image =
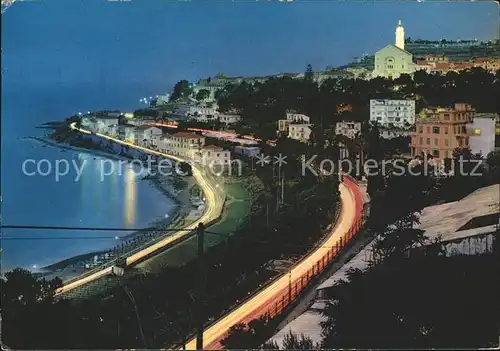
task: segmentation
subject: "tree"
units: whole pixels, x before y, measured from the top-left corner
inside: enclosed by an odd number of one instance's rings
[[[16,305],[27,306],[36,304],[40,302],[51,301],[55,294],[56,289],[62,285],[61,279],[57,278],[48,281],[44,279],[36,279],[31,272],[25,269],[17,268],[4,274],[6,279],[1,281],[2,287],[2,301],[5,302],[7,301]]]
[[[266,316],[260,317],[262,318],[252,320],[246,325],[243,323],[239,323],[231,327],[226,338],[221,341],[221,344],[227,349],[250,349],[259,347],[261,345],[272,336],[272,330],[269,325],[269,320]]]
[[[471,256],[445,257],[426,254],[413,257],[400,261],[395,264],[389,263],[377,265],[363,272],[356,270],[348,273],[348,280],[342,281],[330,290],[329,295],[334,302],[330,304],[325,313],[328,319],[322,324],[324,338],[322,347],[326,349],[404,349],[456,348],[461,347],[474,348],[489,347],[498,342],[497,293],[488,290],[493,286],[498,265],[492,266],[494,258],[483,256]],[[453,290],[453,298],[436,298]]]
[[[196,95],[196,98],[198,101],[202,101],[206,99],[210,96],[210,91],[206,89],[200,89]]]
[[[319,344],[318,346],[314,345],[314,343],[310,337],[306,337],[302,333],[300,337],[298,337],[294,334],[290,330],[288,334],[285,335],[283,342],[283,348],[286,350],[293,350],[302,349],[306,350],[319,349]]]
[[[175,101],[181,98],[186,98],[191,95],[193,90],[188,81],[186,80],[181,80],[174,85],[173,91],[170,97],[170,101]]]
[[[311,64],[308,64],[306,68],[305,75],[304,74],[304,79],[307,81],[313,81],[314,73],[313,74],[313,69]]]

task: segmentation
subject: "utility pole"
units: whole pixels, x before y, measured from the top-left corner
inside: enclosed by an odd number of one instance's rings
[[[279,188],[280,184],[278,182],[275,187],[276,195],[276,214],[279,210],[280,198],[280,190]]]
[[[269,226],[269,204],[266,204],[266,224],[268,228]]]
[[[285,178],[285,174],[283,171],[282,184],[282,191],[281,202],[284,203],[284,186]]]
[[[204,314],[205,316],[203,303],[205,278],[204,269],[204,264],[203,260],[204,256],[204,233],[205,229],[203,223],[199,223],[197,228],[198,246],[197,254],[198,254],[198,280],[197,284],[198,286],[196,306],[197,316],[196,324],[197,322],[196,349],[199,350],[203,350]]]

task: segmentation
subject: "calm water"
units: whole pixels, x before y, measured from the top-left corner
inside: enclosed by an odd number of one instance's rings
[[[4,91],[2,98],[2,143],[1,147],[2,175],[2,222],[6,225],[26,225],[143,228],[153,221],[164,218],[166,214],[172,211],[174,204],[146,181],[140,180],[128,166],[123,166],[121,176],[118,171],[109,176],[101,178],[101,157],[82,152],[64,151],[56,147],[43,147],[42,143],[21,138],[28,136],[43,135],[48,132],[34,127],[45,121],[61,119],[75,110],[84,100],[89,101],[88,108],[102,108],[98,96],[92,97],[92,91],[62,87],[51,91],[41,90]],[[114,236],[123,236],[129,232],[96,232],[57,230],[32,230],[6,229],[2,234],[7,237],[26,238],[13,240],[2,240],[2,271],[19,266],[31,269],[44,266],[72,256],[114,246],[117,242]],[[41,170],[46,174],[48,162],[54,167],[57,160],[67,160],[71,166],[69,173],[56,180],[54,171],[45,176],[38,174],[31,176],[23,174],[22,164],[27,158],[38,162],[43,159],[48,160]],[[128,103],[121,101],[124,97],[117,93],[117,97],[111,98],[103,94],[101,103],[126,108]],[[80,179],[76,181],[77,173],[73,165],[83,166]],[[25,168],[30,174],[37,169],[32,163]],[[109,239],[88,239],[93,236],[109,236]],[[83,239],[56,239],[63,237],[75,237]],[[26,99],[26,104],[14,103]],[[38,237],[49,237],[53,239],[34,239]]]
[[[127,172],[101,182],[95,160],[87,155],[40,147],[17,138],[43,133],[33,127],[47,121],[60,119],[79,111],[110,109],[132,110],[139,107],[139,98],[169,91],[179,79],[194,80],[221,72],[231,75],[261,75],[282,72],[301,72],[310,62],[315,70],[345,64],[354,56],[375,51],[392,42],[395,24],[402,19],[409,36],[430,39],[449,39],[468,38],[491,39],[491,34],[498,36],[498,12],[494,2],[445,4],[439,3],[422,5],[411,2],[389,7],[380,5],[347,2],[333,6],[327,2],[305,2],[283,6],[279,3],[233,2],[196,2],[136,1],[119,3],[99,0],[17,1],[2,17],[2,129],[1,133],[2,219],[4,224],[95,226],[141,226],[168,213],[171,204],[146,183],[137,181]],[[109,246],[110,240],[11,240],[3,242],[2,270],[18,266],[46,265],[65,257]],[[23,176],[21,166],[25,158],[54,160],[61,158],[87,163],[80,182],[73,182],[74,171],[57,183],[53,177]],[[5,234],[12,236],[91,236],[87,233],[8,230]],[[359,25],[353,26],[353,12]]]

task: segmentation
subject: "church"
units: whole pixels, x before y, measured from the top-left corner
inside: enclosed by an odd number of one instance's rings
[[[411,74],[418,68],[413,61],[413,55],[409,52],[405,50],[405,43],[404,28],[400,20],[396,28],[395,35],[395,44],[388,45],[382,49],[375,53],[374,71],[372,73],[372,78],[378,77],[393,78],[393,79],[398,77],[402,74]]]

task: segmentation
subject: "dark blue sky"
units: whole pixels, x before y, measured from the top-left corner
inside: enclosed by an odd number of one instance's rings
[[[303,1],[294,3],[246,2],[220,1],[216,3],[196,1],[183,3],[165,0],[134,0],[130,2],[115,2],[91,0],[43,0],[15,3],[2,17],[3,63],[7,69],[2,82],[8,85],[41,87],[53,84],[64,85],[101,83],[111,87],[131,84],[148,85],[162,91],[169,89],[174,82],[182,78],[195,79],[222,72],[231,75],[257,75],[291,71],[303,71],[309,62],[318,70],[328,65],[346,64],[354,56],[373,52],[394,40],[394,31],[398,18],[403,21],[407,37],[432,39],[464,39],[469,38],[490,39],[498,36],[498,6],[494,3],[409,2],[397,4],[393,2],[376,3]]]

